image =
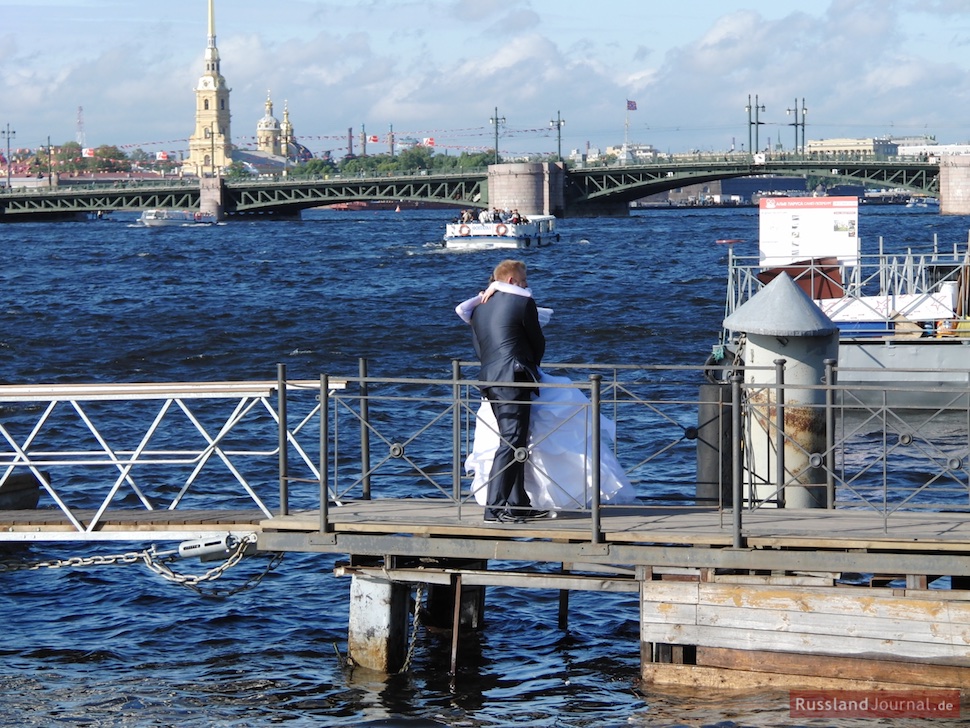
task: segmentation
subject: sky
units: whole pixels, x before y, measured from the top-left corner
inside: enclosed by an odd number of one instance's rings
[[[664,152],[747,150],[756,127],[759,147],[791,149],[802,118],[806,138],[934,136],[940,143],[970,143],[970,0],[276,0],[215,0],[217,44],[231,96],[233,143],[254,147],[256,127],[269,94],[278,120],[286,103],[297,138],[314,153],[346,153],[348,128],[353,130],[357,152],[361,133],[381,139],[368,152],[386,151],[386,136],[434,138],[437,154],[494,149],[496,118],[502,155],[556,153],[559,118],[562,151],[646,143]],[[194,87],[202,74],[207,35],[207,0],[0,0],[0,131],[11,130],[13,148],[75,141],[82,131],[86,146],[114,145],[126,150],[185,151],[194,128]]]

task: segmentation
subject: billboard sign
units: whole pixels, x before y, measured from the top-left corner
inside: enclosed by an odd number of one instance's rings
[[[844,265],[856,265],[859,257],[858,216],[858,197],[813,197],[807,198],[775,197],[762,197],[759,202],[759,250],[760,264],[764,267],[776,267],[796,262],[827,257],[836,257]]]

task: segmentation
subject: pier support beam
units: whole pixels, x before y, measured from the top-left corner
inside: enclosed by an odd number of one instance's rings
[[[733,453],[731,425],[732,388],[724,384],[705,384],[700,386],[700,396],[698,404],[697,447],[697,481],[695,489],[698,505],[728,507],[732,504],[733,468]]]
[[[454,627],[455,606],[457,597],[458,627],[479,630],[483,624],[485,597],[485,586],[460,586],[460,595],[456,593],[456,585],[452,583],[447,585],[429,584],[426,605],[426,614],[422,622],[437,627]],[[484,560],[443,560],[441,563],[448,568],[459,570],[463,569],[486,570],[488,562]]]
[[[403,665],[406,654],[408,621],[408,599],[410,591],[407,585],[355,573],[352,578],[350,598],[348,641],[348,655],[355,664],[365,668],[388,673],[398,672]]]

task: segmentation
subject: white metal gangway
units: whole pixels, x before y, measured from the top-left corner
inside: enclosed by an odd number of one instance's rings
[[[70,525],[55,536],[33,534],[33,539],[70,540],[121,540],[143,530],[165,532],[164,525],[150,530],[138,519],[129,530],[116,527],[105,533],[106,514],[113,510],[150,512],[191,510],[193,495],[199,511],[217,508],[255,511],[268,519],[274,515],[266,500],[280,482],[279,457],[282,442],[302,461],[307,480],[319,478],[318,454],[300,444],[300,432],[318,424],[320,380],[286,380],[282,373],[278,380],[198,382],[0,385],[0,488],[16,474],[29,473],[56,506],[58,520]],[[0,533],[0,541],[30,540],[32,535],[9,528]],[[168,535],[181,539],[187,532],[175,526]],[[213,523],[212,533],[225,533],[225,523]],[[190,530],[193,537],[201,535],[196,517]],[[342,388],[341,381],[330,380],[330,389]],[[280,428],[280,408],[289,426]],[[91,478],[92,469],[109,474]],[[285,415],[287,406],[293,410],[293,418]]]

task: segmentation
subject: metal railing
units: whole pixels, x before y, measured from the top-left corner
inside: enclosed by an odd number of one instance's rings
[[[148,511],[190,508],[206,509],[256,507],[268,517],[273,515],[264,483],[285,480],[279,445],[273,438],[279,430],[279,409],[286,401],[302,410],[298,424],[285,432],[286,452],[294,451],[311,474],[316,473],[317,448],[305,449],[299,439],[307,422],[316,423],[319,404],[317,381],[286,381],[281,375],[276,381],[191,383],[162,383],[0,386],[0,495],[5,495],[4,485],[15,476],[29,474],[77,532],[97,532],[110,508],[140,508]]]
[[[268,518],[319,510],[319,530],[332,532],[331,511],[349,500],[387,498],[439,498],[476,517],[480,506],[464,464],[473,447],[483,382],[464,376],[468,362],[454,362],[450,378],[394,378],[370,376],[362,359],[356,377],[292,381],[281,364],[275,381],[246,382],[0,386],[0,490],[13,475],[29,473],[78,533],[98,531],[110,509],[166,510],[257,508]],[[744,514],[766,509],[800,507],[806,497],[813,506],[867,510],[878,513],[887,532],[901,511],[970,511],[970,385],[945,388],[956,405],[932,409],[894,405],[891,386],[840,385],[838,379],[853,372],[829,364],[820,384],[786,386],[784,361],[766,369],[725,367],[714,383],[705,377],[712,367],[563,364],[548,367],[569,377],[542,386],[571,396],[559,419],[570,422],[586,445],[576,454],[586,475],[584,484],[557,482],[557,472],[544,473],[551,486],[575,494],[562,510],[588,516],[591,542],[602,540],[601,517],[612,509],[702,509],[718,512],[737,543],[744,543]],[[599,495],[606,460],[616,461],[637,495],[635,503],[619,505]],[[517,454],[527,462],[539,442]],[[808,405],[794,394],[813,392]]]
[[[911,510],[970,511],[970,413],[966,388],[953,387],[951,395],[965,405],[935,409],[906,408],[860,396],[856,385],[838,386],[835,363],[830,361],[824,379],[832,384],[798,385],[797,390],[818,390],[817,404],[788,401],[782,361],[760,373],[767,384],[742,381],[740,374],[724,375],[719,385],[702,386],[704,367],[557,365],[572,372],[574,382],[547,386],[576,389],[585,396],[581,417],[589,437],[587,498],[562,510],[589,514],[592,542],[601,541],[600,516],[616,505],[599,500],[600,445],[613,452],[639,495],[634,506],[715,509],[728,516],[736,544],[743,543],[743,513],[772,508],[796,507],[851,508],[878,512],[888,532],[894,514]],[[328,508],[354,498],[439,498],[451,501],[459,511],[476,503],[471,476],[461,472],[463,462],[472,449],[482,382],[461,377],[461,363],[456,362],[451,380],[366,377],[366,367],[339,392],[322,385],[321,432],[328,432],[320,472],[327,499],[320,507],[320,531],[331,531]],[[706,470],[715,472],[707,496],[700,489],[698,449],[716,461]],[[615,439],[601,438],[597,427],[608,420],[615,424]]]
[[[879,253],[859,255],[857,261],[841,261],[834,258],[819,258],[788,264],[772,270],[766,269],[757,256],[739,256],[729,251],[727,296],[725,304],[725,317],[729,315],[758,292],[780,270],[787,272],[841,328],[843,337],[897,335],[909,338],[923,336],[966,336],[970,332],[959,325],[960,320],[970,317],[970,258],[965,245],[954,244],[951,251],[942,249],[935,234],[932,252],[915,253],[910,250],[898,253],[885,253],[883,238],[879,238]]]

